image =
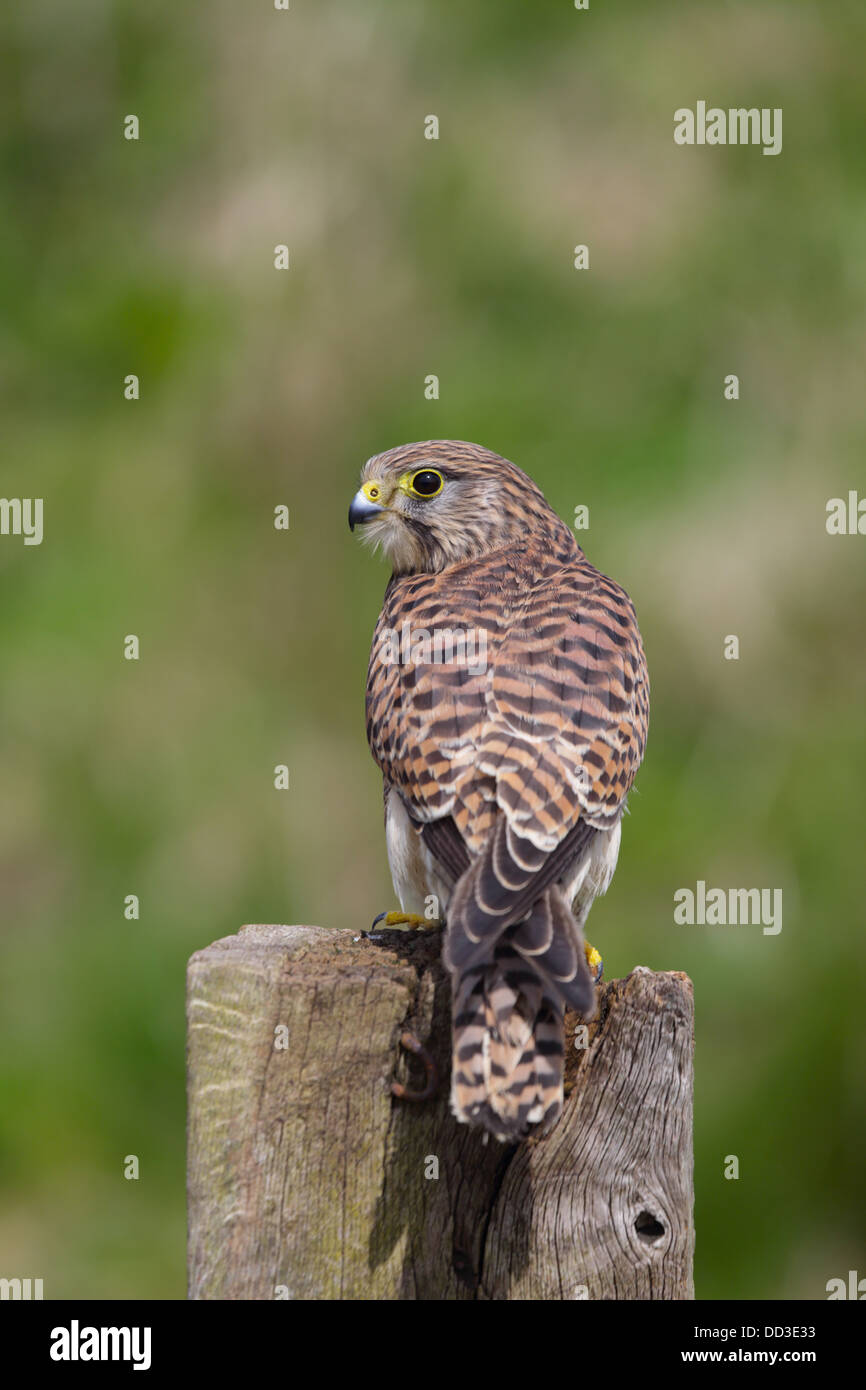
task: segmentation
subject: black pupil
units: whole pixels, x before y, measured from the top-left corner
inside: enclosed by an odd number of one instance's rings
[[[413,480],[413,486],[415,491],[424,496],[431,496],[438,492],[441,484],[440,476],[435,471],[425,470],[416,474]]]

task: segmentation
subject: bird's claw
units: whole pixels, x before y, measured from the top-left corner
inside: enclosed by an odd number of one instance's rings
[[[424,931],[433,930],[442,925],[438,918],[431,919],[419,914],[407,913],[400,911],[381,912],[374,920],[371,926],[371,931],[381,922],[385,928],[403,927],[411,931]]]
[[[587,963],[594,984],[600,983],[603,973],[603,960],[599,952],[588,943],[584,943],[584,950]]]

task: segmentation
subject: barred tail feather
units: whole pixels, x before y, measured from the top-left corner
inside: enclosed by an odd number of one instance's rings
[[[574,830],[569,854],[558,866],[515,833],[502,816],[483,851],[462,872],[449,901],[444,957],[452,976],[454,1015],[454,1052],[452,1074],[452,1109],[459,1120],[484,1127],[502,1140],[517,1140],[533,1132],[548,1132],[560,1114],[563,1096],[563,1012],[568,1005],[588,1019],[595,1015],[595,988],[586,959],[581,926],[557,881],[565,864],[572,874],[592,854],[596,832],[580,823]]]
[[[560,889],[553,886],[534,905],[528,917],[509,930],[506,937],[523,960],[535,969],[555,996],[588,1019],[594,1016],[596,1004],[595,987],[586,959],[584,938],[581,929]]]
[[[564,1057],[563,998],[531,959],[525,957],[514,947],[511,928],[497,945],[491,962],[471,967],[454,979],[454,1046],[451,1099],[452,1108],[459,1121],[482,1126],[500,1140],[515,1142],[533,1133],[546,1134],[556,1122],[562,1110]]]

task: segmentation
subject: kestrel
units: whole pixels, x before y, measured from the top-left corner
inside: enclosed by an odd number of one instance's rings
[[[464,442],[433,441],[400,446],[368,460],[349,512],[350,527],[362,525],[364,539],[381,548],[393,567],[372,644],[366,695],[368,741],[384,780],[386,843],[393,884],[406,920],[419,921],[434,901],[445,924],[444,958],[452,980],[453,1025],[451,1106],[458,1120],[482,1126],[503,1141],[548,1132],[560,1115],[563,1100],[564,1008],[568,1004],[588,1020],[595,1012],[595,982],[582,932],[593,899],[605,891],[615,870],[626,798],[645,749],[649,704],[648,674],[634,609],[625,591],[590,564],[573,535],[525,472],[484,447]]]

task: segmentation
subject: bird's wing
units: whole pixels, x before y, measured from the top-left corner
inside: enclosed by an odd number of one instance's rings
[[[390,583],[374,643],[368,680],[368,737],[387,782],[399,792],[411,817],[421,826],[450,818],[470,864],[449,907],[449,921],[464,924],[451,933],[449,951],[453,965],[465,966],[508,926],[520,920],[544,892],[587,848],[595,831],[611,827],[619,820],[646,742],[649,680],[634,609],[624,590],[590,566],[578,550],[569,564],[553,563],[527,549],[518,556],[502,552],[441,575],[419,575]],[[399,656],[412,656],[412,643],[444,629],[476,633],[475,660],[449,664],[384,659],[384,632],[404,638]],[[451,876],[460,861],[453,831],[424,831],[431,850]]]
[[[545,962],[549,975],[574,985],[576,1006],[587,999],[587,982],[580,958],[580,943],[557,931],[550,913],[530,912],[545,891],[566,875],[570,866],[586,855],[596,832],[614,827],[619,819],[645,747],[648,713],[648,681],[642,644],[632,605],[624,591],[581,558],[543,577],[523,598],[498,646],[490,677],[488,712],[476,758],[479,772],[495,780],[498,819],[449,903],[448,962],[461,970],[484,958],[507,926],[523,921],[513,943],[522,954]]]
[[[490,717],[483,732],[479,763],[496,777],[498,802],[514,832],[551,853],[580,817],[600,830],[616,824],[644,751],[648,717],[648,680],[642,644],[632,604],[623,590],[582,558],[546,577],[527,594],[496,651],[489,694]]]

